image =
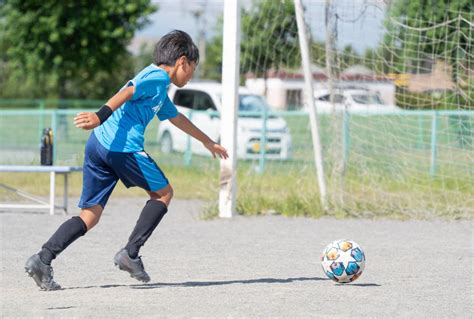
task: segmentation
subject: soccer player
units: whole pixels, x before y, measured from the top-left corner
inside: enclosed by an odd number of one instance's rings
[[[128,272],[133,278],[146,283],[150,280],[138,253],[166,213],[173,195],[173,190],[167,178],[155,162],[144,150],[144,135],[146,126],[156,115],[160,121],[168,120],[177,127],[203,143],[214,157],[229,158],[226,149],[212,140],[188,120],[183,114],[179,113],[166,93],[171,82],[181,88],[190,80],[199,61],[199,51],[188,34],[182,31],[175,30],[162,37],[156,44],[153,63],[142,70],[96,112],[81,112],[74,119],[75,127],[86,130],[93,130],[86,144],[83,171],[83,187],[79,205],[81,211],[79,216],[75,216],[63,223],[39,251],[28,259],[25,266],[27,272],[42,290],[58,290],[61,286],[53,280],[52,260],[78,238],[93,228],[98,222],[116,183],[120,180],[128,187],[137,186],[145,190],[150,197],[143,209],[125,247],[119,250],[114,257],[114,262],[120,269]]]

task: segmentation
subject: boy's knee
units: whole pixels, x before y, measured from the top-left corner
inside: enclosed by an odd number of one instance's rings
[[[174,191],[171,185],[167,185],[169,186],[169,190],[168,194],[170,201],[174,195]]]
[[[87,227],[87,231],[90,231],[99,221],[103,210],[101,206],[98,205],[93,207],[85,209],[82,209],[80,214],[79,216],[86,226]]]
[[[161,194],[159,199],[163,201],[168,207],[170,203],[170,202],[173,197],[174,193],[173,189],[171,185],[169,185],[162,191],[165,191]]]
[[[163,202],[168,206],[174,194],[173,189],[171,185],[167,185],[166,187],[157,191],[153,192],[148,192],[150,196],[150,198],[155,200],[159,200]]]

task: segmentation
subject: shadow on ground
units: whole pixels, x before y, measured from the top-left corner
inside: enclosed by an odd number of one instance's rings
[[[304,281],[325,281],[330,279],[325,278],[315,277],[296,277],[292,278],[263,278],[255,279],[239,280],[217,281],[192,281],[172,283],[163,283],[161,282],[145,284],[119,285],[86,286],[82,287],[76,287],[64,288],[64,290],[73,289],[103,288],[129,287],[133,289],[151,289],[163,287],[200,287],[217,286],[237,284],[281,284],[297,282]]]

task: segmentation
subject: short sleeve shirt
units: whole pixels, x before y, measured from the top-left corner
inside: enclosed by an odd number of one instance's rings
[[[177,109],[167,95],[167,90],[170,84],[170,79],[166,71],[152,64],[140,72],[131,80],[124,87],[134,86],[134,93],[131,99],[125,103],[118,109],[101,125],[93,130],[99,142],[107,149],[114,152],[135,152],[144,150],[144,138],[145,128],[155,115],[162,121],[178,116]]]

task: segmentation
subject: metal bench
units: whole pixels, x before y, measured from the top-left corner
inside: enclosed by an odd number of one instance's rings
[[[16,173],[17,172],[25,173],[30,172],[36,173],[41,172],[50,173],[50,181],[49,202],[45,201],[25,192],[13,188],[2,183],[0,183],[0,187],[16,193],[20,196],[28,199],[37,203],[38,204],[4,204],[0,203],[0,208],[17,209],[15,208],[28,209],[48,209],[50,214],[54,216],[55,208],[62,209],[65,214],[67,214],[68,196],[68,175],[73,172],[78,172],[82,171],[82,167],[76,166],[32,166],[10,165],[0,165],[0,172]],[[55,193],[56,189],[55,184],[56,178],[56,174],[63,175],[64,177],[64,184],[63,205],[59,206],[55,205]]]

